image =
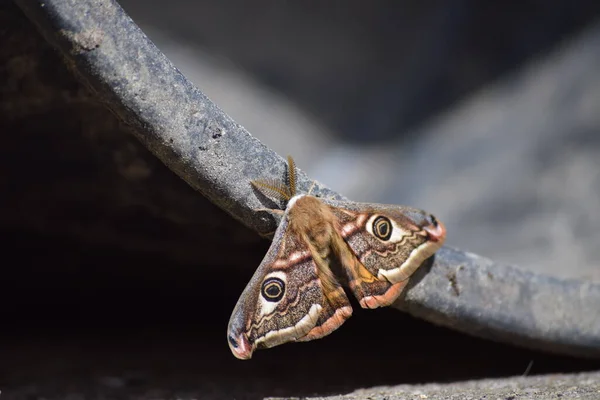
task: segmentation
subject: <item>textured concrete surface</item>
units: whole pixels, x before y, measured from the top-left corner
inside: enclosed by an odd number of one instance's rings
[[[594,400],[600,398],[600,372],[595,373],[573,374],[559,374],[534,377],[521,377],[506,379],[489,379],[448,384],[404,385],[359,390],[346,395],[326,397],[316,397],[311,399],[348,400],[358,399],[379,400],[435,400],[439,399],[468,400],[482,399],[489,400],[579,399],[586,400]]]

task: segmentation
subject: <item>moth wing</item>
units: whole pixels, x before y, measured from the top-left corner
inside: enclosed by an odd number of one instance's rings
[[[363,308],[373,308],[390,305],[397,299],[414,271],[441,247],[445,239],[445,227],[432,215],[424,211],[402,206],[338,202],[331,207],[339,222],[336,228],[342,240],[337,244],[341,264],[346,273],[350,287]]]
[[[287,212],[275,233],[273,241],[266,255],[242,294],[230,318],[228,329],[228,340],[230,348],[235,356],[242,359],[249,359],[256,348],[271,347],[291,341],[307,341],[325,336],[337,329],[352,313],[351,305],[341,286],[330,271],[317,266],[308,244],[300,237],[288,233]]]

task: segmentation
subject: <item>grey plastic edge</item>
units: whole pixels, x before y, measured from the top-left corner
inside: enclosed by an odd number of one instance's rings
[[[264,207],[248,183],[252,178],[280,178],[285,172],[285,160],[252,136],[190,83],[144,34],[116,2],[108,0],[15,0],[44,37],[61,52],[68,68],[114,112],[146,147],[192,187],[246,226],[263,235],[275,231],[278,221],[274,216],[253,210]],[[433,259],[417,272],[403,298],[395,306],[417,317],[476,336],[551,352],[588,357],[600,357],[600,285],[588,282],[562,280],[523,271],[513,267],[497,264],[485,258],[444,246]],[[318,182],[312,192],[323,197],[345,199]],[[313,182],[301,171],[297,187],[306,190]]]

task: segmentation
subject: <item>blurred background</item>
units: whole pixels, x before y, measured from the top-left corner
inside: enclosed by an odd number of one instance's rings
[[[505,262],[559,276],[576,276],[582,279],[600,279],[600,156],[600,7],[598,1],[529,1],[514,3],[463,1],[374,1],[314,2],[174,1],[122,0],[122,6],[186,76],[238,122],[284,157],[290,153],[308,174],[354,200],[413,205],[434,213],[449,226],[448,244]]]
[[[600,281],[600,2],[592,0],[512,3],[468,1],[258,1],[120,0],[121,5],[180,70],[236,121],[281,155],[291,154],[306,173],[354,200],[412,205],[432,212],[448,225],[448,244],[519,267],[564,278]],[[253,398],[276,395],[338,394],[369,386],[462,380],[599,369],[599,362],[551,355],[470,337],[410,317],[391,308],[364,311],[354,306],[354,317],[327,339],[259,351],[249,363],[236,360],[227,347],[225,333],[231,310],[269,245],[199,195],[149,153],[96,97],[76,81],[55,52],[11,2],[0,2],[1,43],[0,130],[5,133],[0,153],[0,236],[5,249],[0,301],[0,381],[3,398]]]

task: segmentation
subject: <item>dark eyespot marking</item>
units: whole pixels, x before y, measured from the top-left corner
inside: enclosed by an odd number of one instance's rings
[[[392,234],[392,226],[391,222],[387,217],[379,216],[373,221],[372,230],[375,236],[380,239],[385,241],[389,240]]]
[[[228,340],[234,348],[238,348],[238,344],[236,339],[231,335],[228,335]]]
[[[432,224],[434,227],[438,227],[438,223],[439,224],[435,216],[431,215],[430,214],[430,219]]]
[[[265,280],[262,285],[261,292],[264,299],[271,302],[275,302],[279,301],[283,298],[285,291],[285,283],[281,279],[274,277]]]

